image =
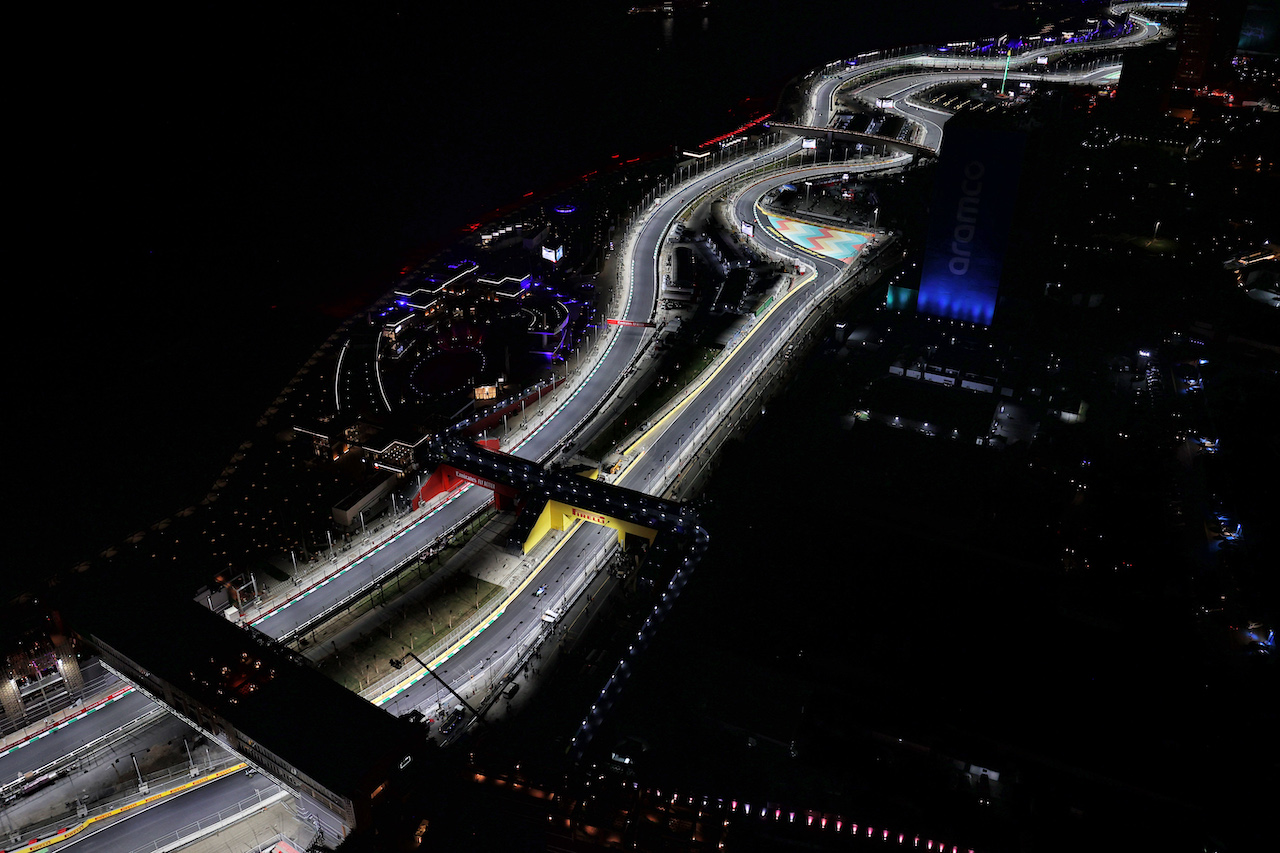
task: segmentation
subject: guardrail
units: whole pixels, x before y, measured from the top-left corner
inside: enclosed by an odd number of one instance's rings
[[[419,548],[378,575],[371,577],[368,583],[348,593],[314,616],[278,637],[279,641],[286,642],[307,632],[330,618],[339,611],[349,606],[355,601],[369,594],[372,588],[407,569],[422,559],[425,554],[471,523],[487,508],[487,504],[483,504],[475,510],[467,514]],[[380,544],[330,577],[335,577],[352,569],[365,559],[380,550]],[[397,535],[402,535],[412,528],[411,524]],[[414,524],[427,521],[426,516]]]
[[[703,193],[693,205],[712,192],[727,189],[729,197],[728,211],[736,230],[742,232],[742,221],[737,218],[734,200],[749,186],[763,177],[772,176],[780,177],[788,172],[813,170],[814,166],[790,167],[787,160],[771,160],[744,173],[739,173]],[[878,158],[871,162],[864,158],[853,158],[849,160],[830,162],[819,168],[835,171],[846,169],[857,169],[863,173],[895,170],[904,166],[908,159],[908,155],[900,155],[890,158]],[[754,325],[755,319],[744,330],[740,330],[732,341],[721,350],[703,372],[712,371],[731,356],[742,335]],[[763,246],[753,238],[749,238],[749,242],[760,254],[777,261],[784,261],[794,266],[802,264],[798,256],[787,255]],[[655,424],[686,402],[687,395],[681,395],[670,400],[651,416],[650,420]],[[853,265],[849,266],[841,275],[847,274]]]
[[[477,629],[488,620],[498,618],[495,614],[505,599],[500,596],[494,596],[481,608],[430,645],[424,648],[419,657],[428,660],[439,655],[441,651],[448,648],[471,632],[480,633]],[[392,689],[395,685],[409,677],[404,673],[397,670],[393,671],[360,692],[361,697],[371,701]],[[463,642],[459,647],[467,644]]]
[[[750,389],[775,357],[791,340],[817,306],[829,295],[837,290],[844,277],[844,272],[806,294],[797,305],[781,334],[770,336],[767,343],[751,361],[740,368],[745,380],[735,384],[732,391],[718,399],[716,407],[702,418],[698,428],[683,445],[683,450],[675,458],[665,465],[658,479],[659,486],[664,492],[681,480],[691,463],[698,458],[714,432],[722,426],[726,418],[746,397]]]
[[[498,618],[514,597],[513,593],[503,596],[495,596],[479,611],[428,647],[419,657],[424,660],[430,662],[455,645],[460,649],[481,633],[490,623]],[[586,585],[585,577],[588,581],[611,556],[617,547],[616,543],[609,547],[602,548],[591,556],[587,566],[580,574],[578,583],[565,593],[559,606],[561,612],[567,610]],[[412,679],[421,679],[426,673],[419,667],[416,673],[394,671],[362,691],[359,695],[371,701],[391,691],[399,684]],[[500,660],[489,666],[490,674],[503,665]],[[459,641],[468,634],[475,634],[459,645]]]
[[[575,380],[563,384],[553,392],[549,402],[552,413],[530,429],[528,434],[512,442],[510,452],[519,449],[549,421],[561,412],[594,374],[599,365],[612,349],[618,337],[605,331],[588,352],[583,354],[573,372]],[[607,404],[621,383],[635,365],[643,349],[643,345],[632,358],[627,370],[623,370],[605,392],[599,395],[597,402],[579,420],[564,432],[565,439],[573,439],[578,435],[582,427],[594,417],[603,406]],[[553,446],[535,460],[541,463],[557,453],[557,447]],[[596,358],[593,368],[583,373],[583,363],[588,357]]]
[[[319,836],[318,831],[313,830],[311,835],[312,841],[302,842],[284,833],[277,833],[273,836],[269,836],[264,840],[255,839],[255,846],[244,851],[244,853],[275,853],[278,843],[285,842],[300,851],[309,849]],[[314,849],[320,850],[325,848],[318,847]]]
[[[165,709],[155,705],[140,716],[113,729],[38,768],[29,771],[21,778],[0,785],[0,796],[6,795],[12,790],[19,787],[30,777],[35,777],[58,770],[77,761],[83,756],[94,751],[107,744],[144,728],[151,724],[154,718],[166,715]]]
[[[864,84],[877,81],[897,73],[941,68],[945,69],[985,71],[997,70],[1005,65],[1006,58],[995,56],[987,59],[941,52],[935,47],[922,47],[922,49],[906,48],[892,55],[849,66],[839,73],[822,75],[823,79],[837,79],[841,82],[831,90],[829,110],[834,112],[834,100],[837,93],[851,84]],[[1037,58],[1043,56],[1052,60],[1071,53],[1087,53],[1108,50],[1124,49],[1142,41],[1132,29],[1117,37],[1072,44],[1050,45],[1021,48],[1007,58],[1010,68],[1034,63]],[[1145,3],[1121,3],[1112,6],[1111,11],[1122,12],[1144,7]],[[1160,23],[1133,14],[1131,18],[1142,24],[1162,27]],[[1165,38],[1165,33],[1160,30],[1154,38]]]
[[[664,493],[682,479],[691,462],[698,457],[705,445],[730,412],[744,400],[749,390],[774,358],[827,299],[838,293],[841,287],[866,267],[866,256],[860,256],[855,262],[847,265],[830,279],[798,296],[796,288],[792,289],[772,306],[764,316],[781,309],[784,302],[796,297],[791,316],[780,334],[770,336],[759,353],[740,369],[746,376],[744,381],[735,384],[731,391],[716,400],[716,408],[703,417],[696,432],[692,434],[672,460],[665,464],[654,482],[660,493]],[[723,351],[707,370],[720,370],[761,321],[756,317]],[[760,252],[770,257],[791,259],[774,251],[753,238],[748,239]],[[900,168],[910,157],[904,156],[887,161],[876,162],[878,168]],[[730,216],[736,219],[736,207],[732,197],[729,203]],[[751,178],[733,194],[735,198],[745,190]],[[687,401],[687,397],[674,405],[672,409]]]
[[[543,623],[526,635],[521,642],[509,647],[507,653],[489,666],[489,680],[476,713],[481,718],[500,696],[502,690],[555,633],[554,628]],[[578,573],[572,584],[561,596],[558,605],[548,608],[548,612],[554,610],[561,619],[573,608],[603,567],[611,561],[620,548],[615,541],[596,549],[591,556],[587,567]],[[498,672],[503,673],[495,681],[494,674]],[[508,658],[515,658],[511,663],[507,663]]]
[[[29,728],[39,725],[40,729],[29,734],[33,735],[79,714],[83,706],[76,704],[86,697],[90,697],[100,692],[116,679],[108,673],[103,673],[74,694],[69,692],[63,696],[62,701],[52,702],[36,720],[24,713],[21,718],[10,718],[6,716],[0,719],[0,739],[5,738]],[[62,719],[49,720],[59,713],[68,709],[73,709]],[[9,747],[0,745],[0,753]]]
[[[87,825],[107,818],[114,812],[121,812],[138,803],[140,794],[135,791],[89,809],[83,814],[68,812],[55,820],[39,826],[15,827],[8,837],[15,844],[25,840],[40,839],[45,842],[38,848],[28,846],[22,849],[42,849],[61,840],[52,840],[61,834],[71,837],[66,831],[70,828],[79,833]],[[142,776],[148,790],[161,788],[180,779],[191,779],[191,764],[181,764]],[[206,775],[215,774],[243,763],[235,755],[225,755],[197,765],[198,770]],[[143,795],[153,797],[160,796],[166,791],[159,794]]]
[[[287,790],[278,788],[273,791],[266,789],[256,792],[255,795],[241,800],[232,806],[188,824],[173,832],[154,840],[150,844],[133,849],[130,853],[160,853],[175,849],[218,831],[234,823],[242,817],[244,812],[264,808],[291,795]],[[289,839],[299,849],[303,849],[305,845],[300,845]]]

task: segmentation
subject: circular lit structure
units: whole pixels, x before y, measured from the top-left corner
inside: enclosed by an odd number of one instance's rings
[[[486,380],[487,359],[482,348],[484,340],[482,333],[468,325],[452,325],[418,352],[409,369],[407,381],[416,396],[422,400],[438,399],[467,389]]]

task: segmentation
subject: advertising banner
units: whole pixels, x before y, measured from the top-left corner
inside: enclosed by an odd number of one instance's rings
[[[933,196],[918,303],[920,313],[987,325],[992,321],[1013,214],[1026,139],[1018,132],[948,126],[945,132]]]

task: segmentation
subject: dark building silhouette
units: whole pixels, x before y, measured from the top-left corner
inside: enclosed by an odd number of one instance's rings
[[[1179,34],[1178,63],[1174,83],[1178,88],[1197,89],[1219,85],[1223,82],[1236,49],[1246,9],[1245,0],[1189,0]]]
[[[1168,44],[1155,44],[1128,51],[1124,56],[1121,74],[1116,91],[1116,98],[1120,113],[1129,121],[1135,123],[1147,123],[1154,117],[1164,114],[1170,108],[1171,90],[1178,67],[1178,53]]]

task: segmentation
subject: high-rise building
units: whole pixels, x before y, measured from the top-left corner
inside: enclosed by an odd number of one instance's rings
[[[1178,57],[1171,44],[1159,43],[1131,49],[1124,54],[1122,69],[1115,95],[1123,119],[1134,124],[1142,123],[1149,125],[1154,117],[1163,115],[1171,106],[1171,90],[1178,65]]]
[[[1186,89],[1198,89],[1219,84],[1235,52],[1245,14],[1246,0],[1188,0],[1179,35],[1178,62],[1174,85]]]
[[[917,306],[918,313],[986,325],[992,323],[1027,138],[1021,132],[966,125],[953,119],[947,124],[939,160]]]

